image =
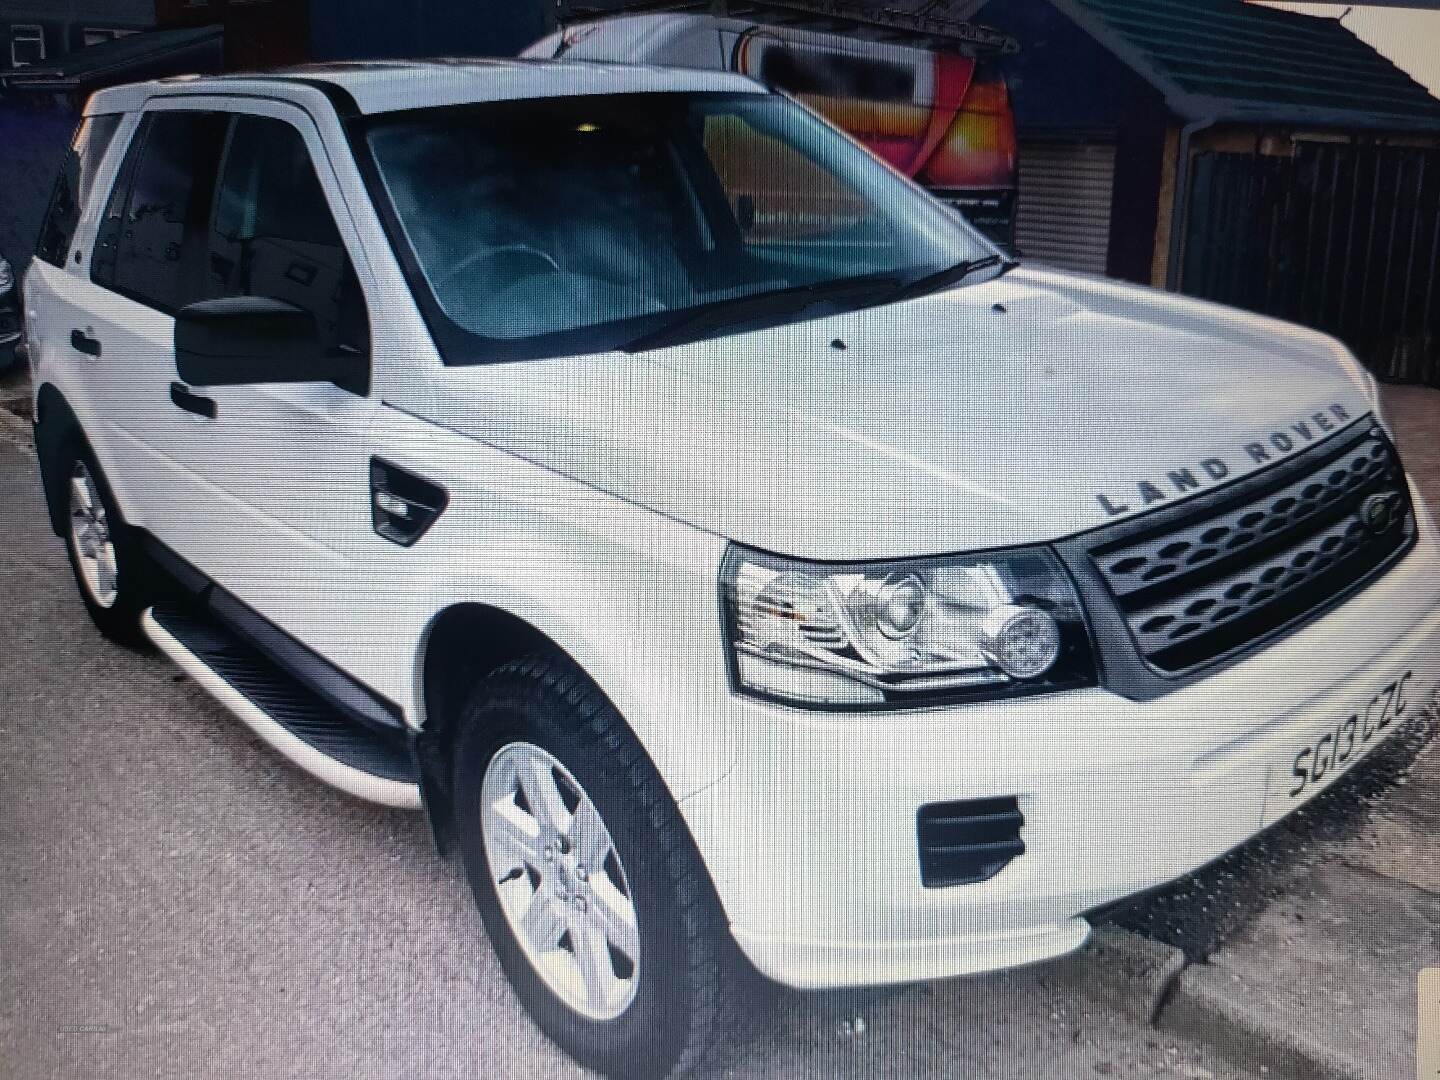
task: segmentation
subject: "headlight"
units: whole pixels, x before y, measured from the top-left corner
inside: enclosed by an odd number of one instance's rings
[[[731,546],[722,570],[722,589],[734,674],[740,690],[766,697],[830,708],[896,707],[1047,691],[1094,684],[1096,668],[1083,614],[1072,583],[1054,555],[1042,548],[888,563],[818,564],[795,561]]]

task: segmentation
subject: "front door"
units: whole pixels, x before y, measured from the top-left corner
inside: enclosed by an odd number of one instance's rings
[[[208,110],[145,113],[135,131],[98,223],[89,268],[84,318],[73,323],[70,346],[86,364],[87,404],[92,439],[121,493],[121,503],[131,521],[171,538],[176,512],[196,512],[203,504],[192,478],[177,459],[178,444],[190,436],[169,397],[175,378],[173,335],[175,311],[199,297],[195,285],[197,226],[209,201],[228,118]]]
[[[251,100],[237,113],[232,101],[195,96],[146,112],[97,235],[91,277],[109,292],[95,333],[104,341],[108,420],[146,461],[135,483],[137,519],[178,554],[254,608],[324,652],[321,639],[340,625],[335,612],[350,573],[350,551],[370,533],[367,434],[374,406],[369,396],[368,307],[326,190],[335,184],[313,123],[301,108],[278,101]],[[354,361],[344,387],[327,382],[191,388],[180,380],[174,364],[174,315],[188,303],[231,296],[265,296],[311,311],[327,347]]]
[[[193,435],[177,444],[176,458],[207,492],[207,519],[184,525],[182,554],[255,609],[325,653],[328,638],[354,625],[344,598],[354,594],[354,554],[371,536],[368,436],[374,408],[370,395],[369,320],[364,292],[340,224],[355,238],[336,183],[313,122],[301,108],[278,102],[254,102],[232,116],[199,249],[201,286],[205,299],[250,296],[281,300],[312,313],[326,351],[346,359],[351,372],[337,383],[282,383],[188,388],[186,421]]]

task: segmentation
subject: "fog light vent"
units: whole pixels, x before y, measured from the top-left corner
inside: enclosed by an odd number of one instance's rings
[[[922,882],[928,888],[977,883],[993,877],[1026,849],[1019,835],[1024,822],[1016,797],[1006,797],[930,804],[921,807],[916,817]]]

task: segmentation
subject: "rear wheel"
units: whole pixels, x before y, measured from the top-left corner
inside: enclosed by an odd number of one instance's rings
[[[63,469],[67,552],[79,592],[91,619],[105,636],[129,646],[144,645],[145,639],[139,617],[150,600],[146,562],[133,534],[122,518],[91,452],[76,440],[69,441],[56,463]]]
[[[604,695],[565,657],[542,654],[506,665],[478,685],[466,708],[455,759],[457,832],[469,881],[498,957],[523,1004],[546,1033],[580,1063],[612,1077],[682,1076],[706,1058],[741,1006],[737,980],[745,977],[703,866],[671,797],[647,756]]]

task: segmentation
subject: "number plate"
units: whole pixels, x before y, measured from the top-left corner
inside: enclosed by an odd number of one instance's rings
[[[1411,705],[1406,693],[1413,678],[1413,671],[1406,671],[1403,675],[1383,687],[1359,710],[1346,717],[1333,727],[1312,737],[1296,751],[1291,763],[1288,796],[1292,805],[1306,800],[1354,764],[1387,734],[1396,720],[1407,716]]]

